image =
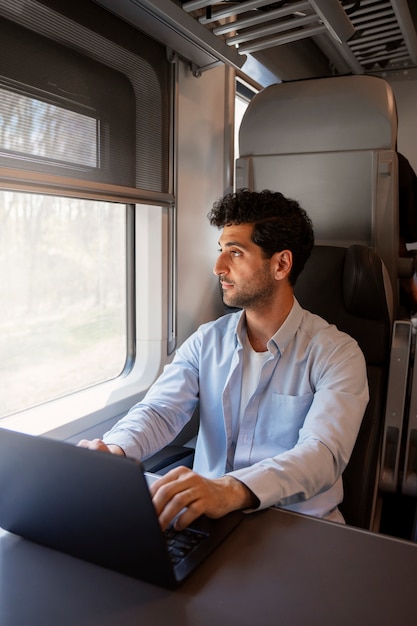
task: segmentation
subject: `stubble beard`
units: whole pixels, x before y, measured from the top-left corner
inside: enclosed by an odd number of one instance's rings
[[[264,270],[260,270],[252,279],[249,285],[239,289],[236,293],[229,293],[227,290],[223,291],[223,300],[224,304],[230,307],[234,307],[248,310],[252,310],[260,312],[269,309],[271,304],[274,291],[272,278],[269,273]],[[236,283],[231,291],[237,290]],[[250,285],[255,285],[252,289]]]

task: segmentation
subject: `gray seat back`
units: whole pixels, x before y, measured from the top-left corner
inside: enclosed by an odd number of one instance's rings
[[[266,189],[277,191],[300,202],[313,220],[317,244],[348,246],[355,243],[372,248],[383,261],[391,280],[395,303],[397,303],[397,289],[399,240],[398,213],[398,167],[396,150],[397,116],[393,93],[388,83],[382,79],[371,76],[347,76],[301,81],[271,85],[256,95],[250,103],[243,118],[239,135],[240,158],[236,161],[236,188],[249,188],[255,191]]]

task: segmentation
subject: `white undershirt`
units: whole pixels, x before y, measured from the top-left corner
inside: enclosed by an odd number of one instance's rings
[[[243,416],[249,401],[256,389],[258,385],[263,364],[267,361],[270,356],[270,352],[267,350],[263,352],[256,352],[253,348],[247,336],[246,337],[243,353],[243,368],[239,416],[239,424],[242,422]]]

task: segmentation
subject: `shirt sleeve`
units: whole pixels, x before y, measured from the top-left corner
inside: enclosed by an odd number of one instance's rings
[[[170,443],[192,417],[198,401],[198,362],[199,342],[198,333],[194,333],[177,351],[173,361],[165,367],[163,372],[150,389],[143,400],[139,402],[110,430],[104,434],[103,439],[106,444],[115,444],[121,447],[126,455],[140,460],[144,460]]]

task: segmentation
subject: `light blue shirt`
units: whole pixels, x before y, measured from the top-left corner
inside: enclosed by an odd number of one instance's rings
[[[350,457],[369,397],[364,357],[355,340],[321,318],[301,308],[296,299],[288,317],[268,343],[269,358],[263,364],[257,388],[249,400],[241,418],[237,441],[232,441],[233,426],[239,418],[244,340],[246,336],[244,312],[233,313],[201,326],[177,351],[173,360],[141,401],[103,437],[105,442],[119,445],[128,456],[143,460],[171,442],[189,420],[199,401],[200,425],[196,446],[194,470],[207,477],[218,477],[227,472],[246,484],[259,499],[261,509],[274,505],[329,519],[342,520],[337,508],[343,497],[342,474]],[[234,448],[234,461],[232,469],[226,464]]]

